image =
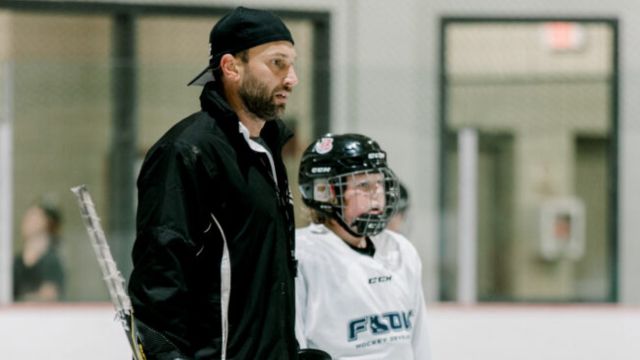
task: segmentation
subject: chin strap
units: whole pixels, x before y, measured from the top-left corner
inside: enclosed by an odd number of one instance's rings
[[[341,227],[351,235],[357,237],[375,236],[381,232],[386,228],[387,222],[384,216],[376,214],[365,214],[358,216],[350,226],[346,223],[342,217],[338,213],[336,209],[330,216],[338,222]],[[352,229],[356,226],[357,232]]]

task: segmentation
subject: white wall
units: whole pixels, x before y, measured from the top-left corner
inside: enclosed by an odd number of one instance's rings
[[[604,360],[635,360],[640,358],[640,343],[636,339],[640,332],[640,307],[590,306],[494,306],[462,307],[446,305],[440,305],[429,308],[431,345],[433,360]],[[0,357],[4,359],[37,360],[82,360],[86,359],[99,360],[130,359],[130,353],[124,333],[114,318],[114,313],[110,304],[95,305],[17,306],[0,308]]]

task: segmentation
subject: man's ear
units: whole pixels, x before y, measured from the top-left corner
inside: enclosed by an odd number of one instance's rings
[[[237,60],[232,54],[226,54],[221,57],[220,62],[220,68],[222,73],[224,77],[234,80],[239,77],[239,70],[237,64]]]

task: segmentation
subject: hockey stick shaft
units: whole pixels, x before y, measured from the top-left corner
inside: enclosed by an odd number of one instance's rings
[[[133,311],[130,300],[124,288],[124,280],[113,258],[92,199],[85,185],[80,185],[71,189],[77,198],[81,213],[83,219],[99,264],[113,304],[116,311],[117,317],[124,329],[135,360],[144,360],[145,357],[138,343],[133,320]]]

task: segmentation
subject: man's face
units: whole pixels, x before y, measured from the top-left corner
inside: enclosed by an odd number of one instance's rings
[[[356,218],[366,213],[373,214],[381,214],[385,206],[385,194],[384,175],[381,173],[361,173],[348,176],[346,190],[344,196],[344,211],[343,218],[348,225],[352,224]]]
[[[278,41],[265,44],[249,49],[247,53],[248,62],[240,61],[243,68],[242,77],[239,89],[239,95],[248,111],[260,118],[266,120],[271,120],[282,116],[293,88],[298,82],[294,67],[294,62],[296,54],[292,44],[287,41]]]

